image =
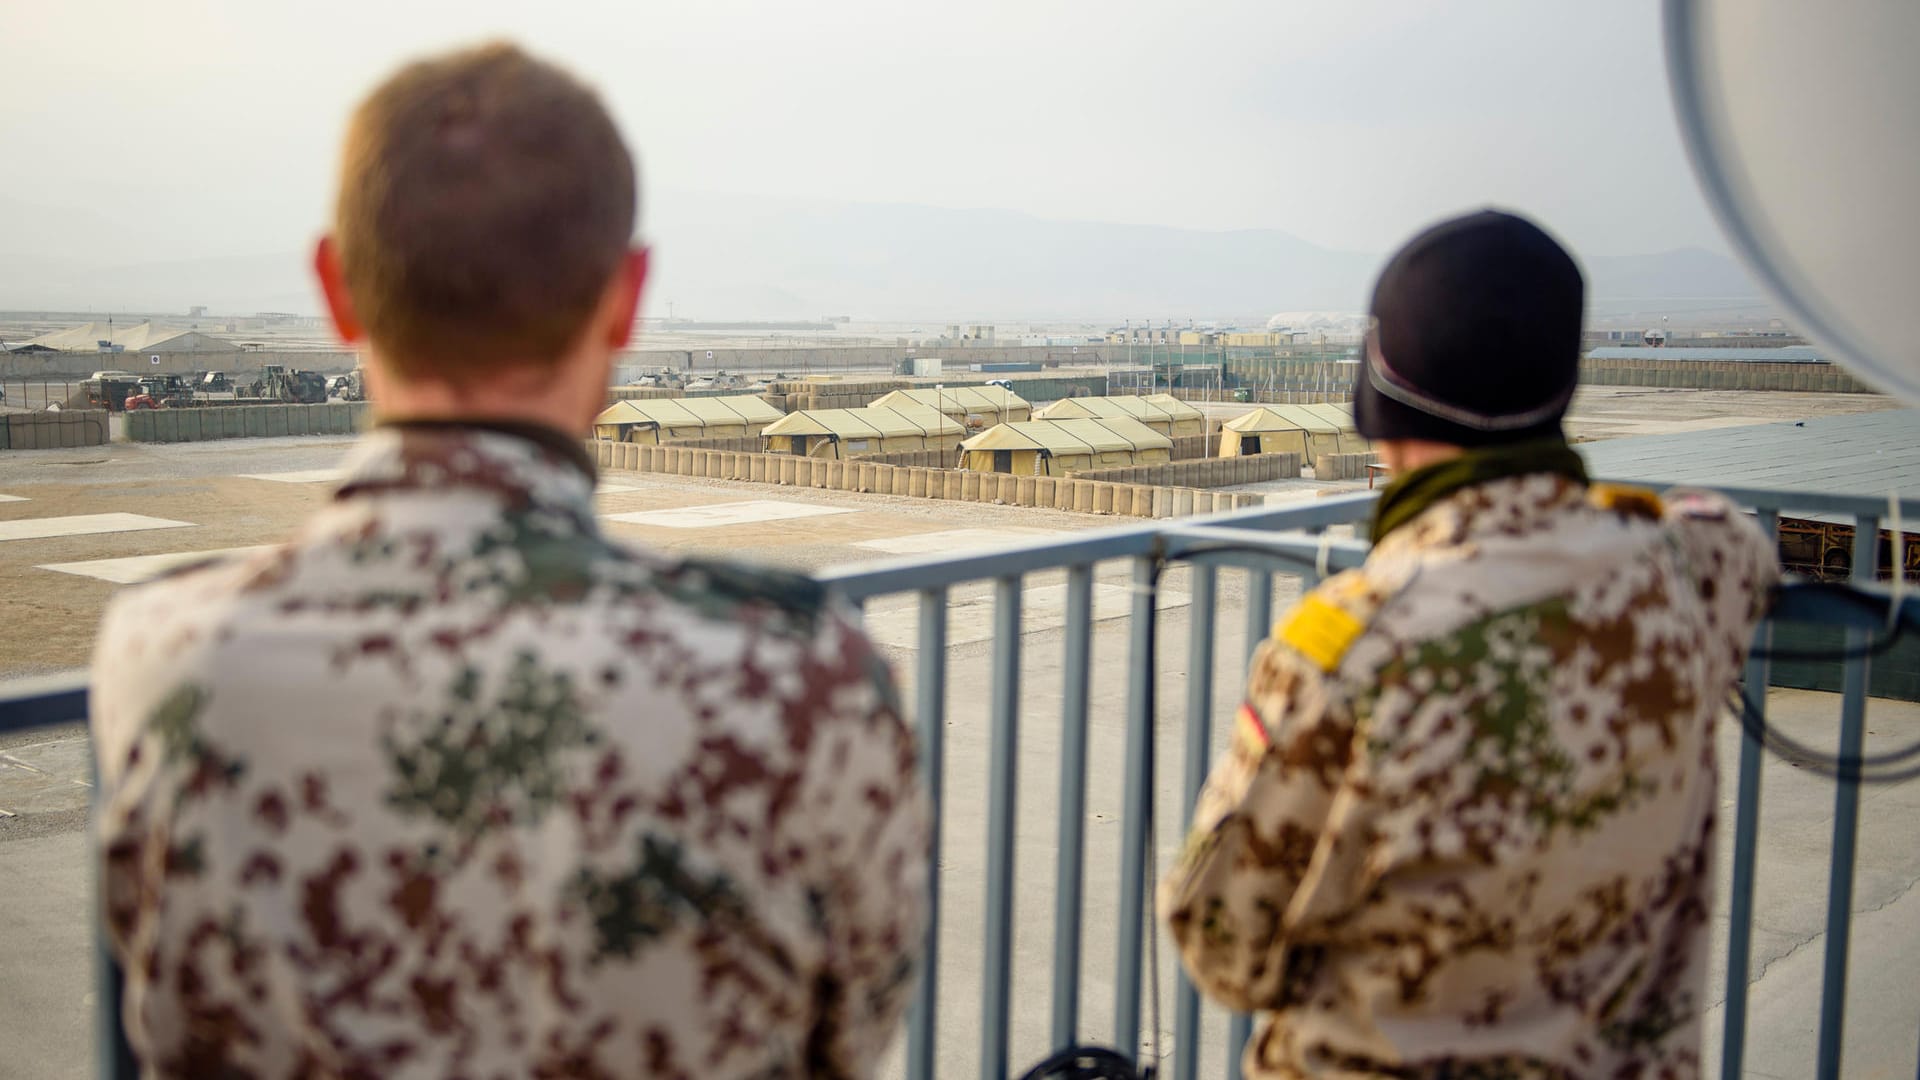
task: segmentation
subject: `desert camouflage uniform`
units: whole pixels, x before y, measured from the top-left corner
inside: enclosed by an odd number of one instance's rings
[[[868,643],[807,580],[661,559],[614,546],[595,527],[592,471],[578,445],[550,432],[409,424],[375,431],[356,449],[340,494],[285,547],[193,569],[118,597],[100,635],[93,704],[105,799],[106,893],[111,934],[130,981],[124,1015],[149,1074],[185,1077],[721,1077],[868,1074],[890,1040],[907,997],[923,919],[928,822],[890,676]]]
[[[1383,537],[1363,568],[1328,579],[1282,620],[1259,652],[1231,749],[1208,781],[1182,861],[1162,885],[1162,902],[1187,967],[1205,992],[1237,1009],[1266,1011],[1245,1056],[1248,1076],[1477,1078],[1686,1077],[1697,1075],[1708,947],[1715,792],[1713,728],[1778,568],[1761,534],[1718,497],[1591,490],[1565,475],[1535,474],[1462,487]]]

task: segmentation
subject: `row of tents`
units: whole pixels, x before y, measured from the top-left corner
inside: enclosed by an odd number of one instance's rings
[[[1169,461],[1175,438],[1206,433],[1207,418],[1199,409],[1170,395],[1066,398],[1037,410],[1009,390],[992,386],[895,390],[863,408],[801,411],[785,415],[759,396],[741,396],[619,401],[596,419],[596,435],[602,439],[653,444],[699,438],[761,437],[769,452],[844,459],[861,455],[962,448],[965,468],[1025,475],[1057,475],[1068,471]],[[1355,433],[1349,405],[1271,405],[1257,407],[1221,427],[1218,455],[1294,452],[1311,461],[1320,455],[1365,450],[1365,442]]]

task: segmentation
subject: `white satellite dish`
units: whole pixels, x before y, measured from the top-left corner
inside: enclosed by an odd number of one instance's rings
[[[1794,0],[1664,0],[1668,73],[1681,131],[1703,192],[1742,261],[1797,325],[1858,377],[1913,404],[1920,404],[1920,350],[1914,347],[1914,302],[1920,291],[1920,71],[1911,54],[1920,37],[1920,3],[1847,0],[1817,4]]]

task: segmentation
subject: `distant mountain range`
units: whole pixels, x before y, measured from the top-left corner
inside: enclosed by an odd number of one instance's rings
[[[791,319],[843,314],[862,320],[923,320],[931,322],[1162,319],[1260,320],[1282,309],[1362,310],[1380,255],[1326,249],[1277,230],[1215,231],[1040,219],[1019,212],[667,193],[646,215],[656,266],[648,310],[698,319]],[[0,309],[183,311],[204,304],[217,313],[318,310],[319,298],[308,281],[306,253],[169,260],[151,230],[125,231],[99,215],[65,213],[0,200]],[[1584,259],[1594,314],[1751,310],[1765,304],[1735,261],[1702,249]]]

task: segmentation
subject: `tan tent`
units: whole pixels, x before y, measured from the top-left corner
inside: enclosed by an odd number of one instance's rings
[[[1206,416],[1195,407],[1167,393],[1144,396],[1084,397],[1062,399],[1033,412],[1034,420],[1107,419],[1132,419],[1170,437],[1204,434],[1206,430]]]
[[[1060,476],[1091,469],[1168,462],[1172,445],[1168,437],[1140,422],[1125,417],[1102,420],[1084,419],[1027,421],[1000,425],[972,436],[962,443],[964,468],[975,471],[1033,475]]]
[[[1306,447],[1306,460],[1310,461],[1322,455],[1364,451],[1368,445],[1354,430],[1351,418],[1326,406],[1271,404],[1262,409],[1285,422],[1295,425],[1304,435]],[[1263,434],[1261,445],[1266,449],[1267,441]]]
[[[956,387],[903,389],[894,391],[871,402],[871,407],[890,408],[933,408],[975,430],[991,427],[1001,423],[1024,421],[1030,418],[1031,406],[1026,400],[1003,388],[995,387],[962,386]]]
[[[931,408],[869,408],[803,411],[789,414],[761,431],[769,452],[828,458],[850,458],[865,454],[950,449],[966,435],[961,424]]]
[[[1254,409],[1223,424],[1217,456],[1224,458],[1264,453],[1298,453],[1304,463],[1311,460],[1309,435],[1298,422],[1281,415],[1268,406]]]
[[[595,437],[614,441],[651,444],[687,439],[758,436],[766,426],[784,417],[782,412],[757,395],[668,399],[625,400],[614,403],[595,418]]]

